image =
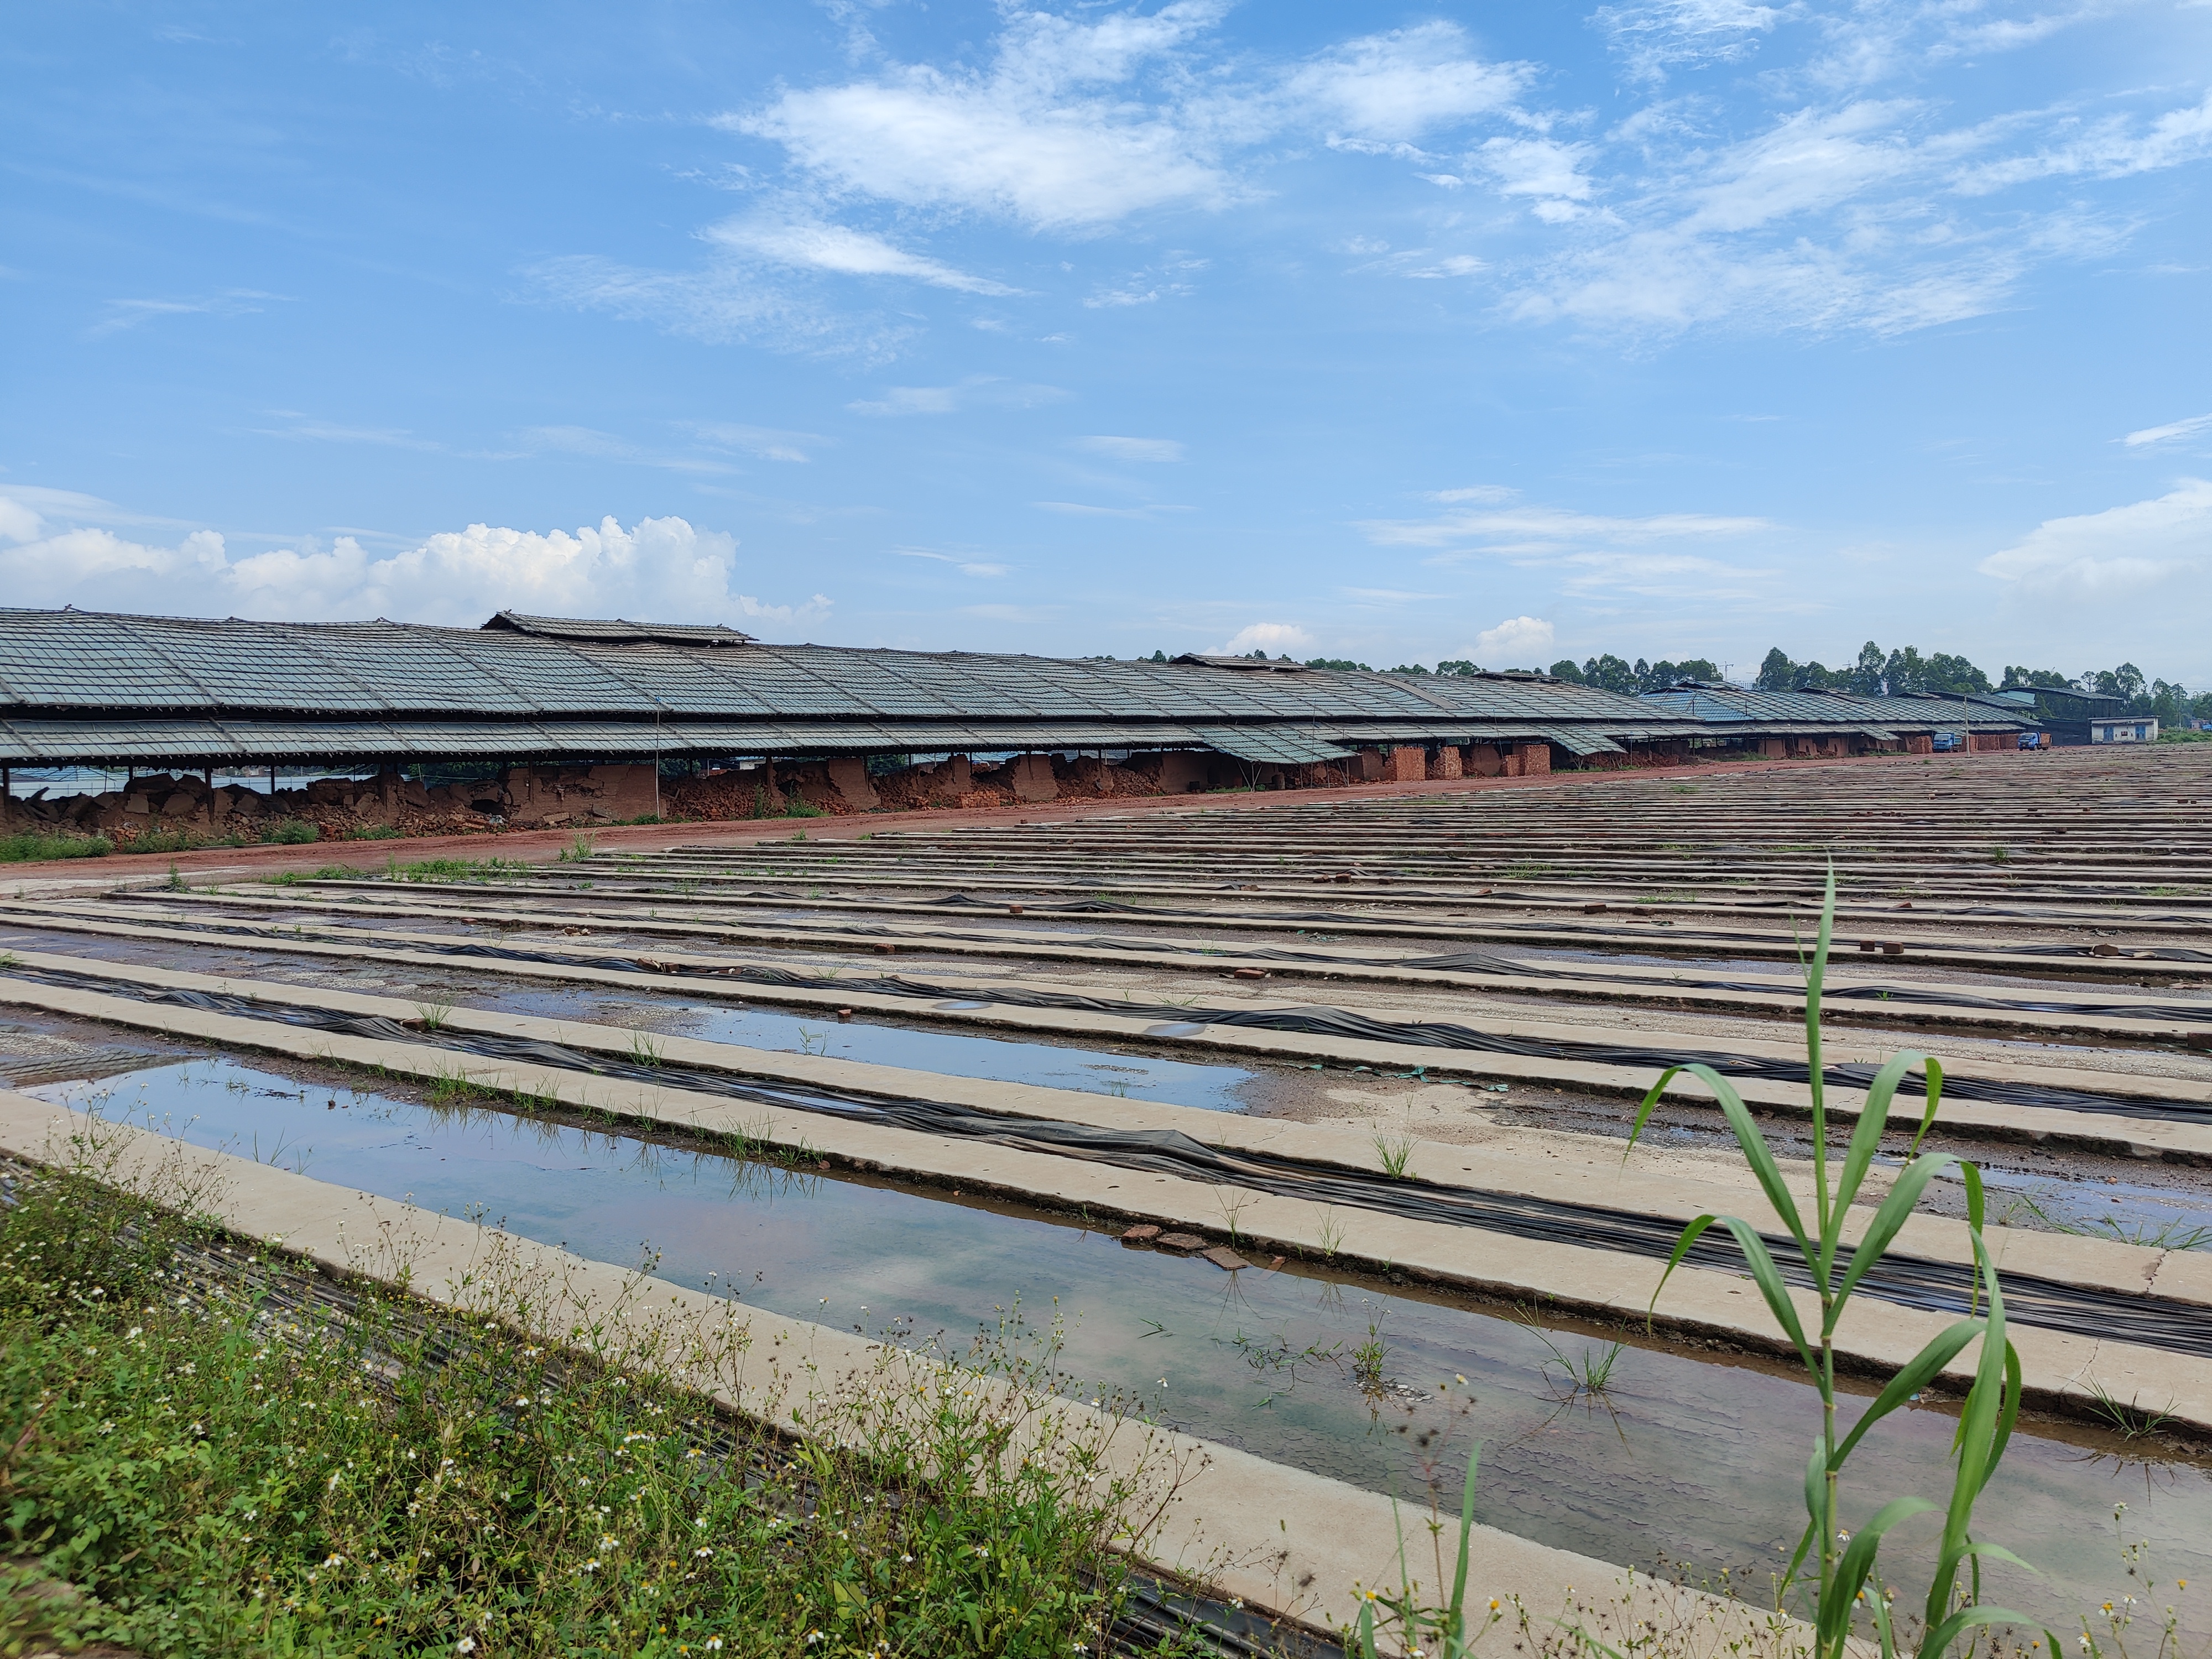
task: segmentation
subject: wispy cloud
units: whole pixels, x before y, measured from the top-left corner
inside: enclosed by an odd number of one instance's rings
[[[1072,440],[1073,447],[1118,461],[1158,463],[1178,462],[1185,459],[1185,446],[1176,440],[1109,435],[1091,435]]]
[[[266,309],[266,302],[288,301],[289,296],[253,289],[227,289],[210,295],[181,299],[116,299],[106,301],[107,313],[87,330],[88,337],[97,338],[129,331],[161,319],[195,315],[233,317],[260,313]]]
[[[994,376],[976,375],[949,386],[890,386],[880,398],[854,401],[847,406],[855,413],[881,416],[950,414],[968,408],[1030,408],[1065,399],[1069,394],[1062,389],[1045,385],[1018,383]]]
[[[974,578],[999,578],[1011,574],[1012,567],[1005,563],[974,561],[932,550],[903,548],[892,550],[896,556],[939,562],[952,566],[963,574]]]
[[[702,422],[691,425],[690,431],[702,443],[771,460],[787,463],[805,463],[811,459],[810,450],[831,442],[821,434],[726,422]]]
[[[1759,518],[1695,514],[1664,514],[1638,517],[1606,516],[1534,505],[1466,507],[1419,520],[1365,520],[1359,526],[1375,544],[1452,550],[1434,562],[1448,562],[1486,553],[1547,556],[1594,545],[1635,546],[1670,540],[1739,537],[1773,528],[1769,520]]]
[[[255,428],[256,434],[293,441],[360,445],[429,452],[443,450],[446,446],[404,428],[355,426],[319,419],[295,410],[270,410],[269,415],[287,423],[278,428]]]
[[[781,264],[840,275],[902,277],[960,292],[995,296],[1014,295],[1021,290],[995,281],[970,275],[936,259],[900,248],[880,237],[840,225],[817,221],[734,220],[715,226],[703,234],[712,243]]]
[[[1671,71],[1741,61],[1757,49],[1762,36],[1774,29],[1790,9],[1735,0],[1639,0],[1634,3],[1601,6],[1591,19],[1604,32],[1613,49],[1625,59],[1634,76],[1656,82]]]
[[[592,255],[571,255],[540,261],[526,272],[540,296],[551,304],[596,311],[710,343],[743,343],[775,351],[876,361],[886,359],[918,331],[912,321],[845,307],[806,288],[764,272],[754,263],[729,258],[696,270],[655,270]]]
[[[2212,413],[2160,426],[2144,428],[2127,434],[2123,441],[2130,447],[2156,445],[2191,436],[2212,426]]]
[[[1164,514],[1180,514],[1195,511],[1188,505],[1154,504],[1135,507],[1115,507],[1053,500],[1040,500],[1030,503],[1035,508],[1067,516],[1094,517],[1144,520]]]

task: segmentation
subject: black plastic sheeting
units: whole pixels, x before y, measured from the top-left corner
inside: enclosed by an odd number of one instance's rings
[[[1167,1041],[1187,1036],[1203,1025],[1255,1029],[1382,1043],[1654,1069],[1701,1061],[1726,1077],[1794,1084],[1808,1084],[1811,1068],[1803,1061],[1696,1050],[1665,1050],[1637,1045],[1504,1036],[1447,1022],[1389,1022],[1324,1005],[1252,1010],[1145,1004],[1001,986],[982,988],[943,986],[898,977],[823,977],[760,964],[717,969],[633,957],[544,951],[459,941],[413,947],[444,955],[629,972],[643,970],[679,978],[706,978],[799,988],[896,996],[918,1001],[947,1001],[1101,1013],[1166,1023],[1192,1030],[1146,1033]],[[2212,1105],[1949,1074],[1943,1092],[1956,1100],[2154,1121],[2193,1122],[2212,1119]],[[1828,1086],[1863,1090],[1871,1086],[1880,1067],[1847,1063],[1823,1068]],[[1413,965],[1447,967],[1480,957],[1480,952],[1414,960]],[[219,924],[199,930],[254,934],[253,928],[227,929]]]
[[[709,969],[629,957],[540,951],[471,943],[440,947],[442,954],[728,981],[807,989],[889,995],[920,1001],[950,1001],[1101,1013],[1194,1028],[1208,1025],[1265,1030],[1373,1042],[1660,1070],[1674,1065],[1703,1061],[1724,1076],[1807,1084],[1811,1072],[1806,1063],[1711,1051],[1670,1051],[1633,1045],[1500,1036],[1445,1022],[1388,1022],[1323,1005],[1275,1009],[1229,1009],[1135,1003],[999,985],[984,989],[937,985],[897,977],[823,977],[758,964]],[[2166,1121],[2195,1121],[2212,1118],[2212,1107],[2183,1101],[2159,1101],[1985,1079],[1946,1077],[1945,1094],[1961,1100]],[[1823,1078],[1832,1086],[1865,1090],[1880,1071],[1873,1065],[1838,1065],[1824,1068]],[[1164,1037],[1191,1035],[1186,1031],[1146,1033]]]
[[[1634,1212],[1354,1172],[1259,1152],[1211,1147],[1176,1130],[1133,1131],[992,1114],[937,1102],[775,1082],[698,1068],[644,1063],[533,1040],[447,1030],[427,1033],[385,1018],[262,1002],[240,995],[157,987],[86,974],[16,966],[10,975],[42,983],[304,1028],[445,1049],[514,1064],[578,1072],[1103,1164],[1120,1168],[1580,1247],[1663,1259],[1680,1231],[1676,1223]],[[2008,1316],[2018,1322],[2096,1339],[2118,1340],[2212,1359],[2212,1310],[2151,1296],[2127,1297],[2026,1274],[2004,1275]],[[1969,1313],[1972,1279],[1964,1267],[1891,1254],[1861,1280],[1858,1291],[1877,1299],[1937,1313]],[[1716,1230],[1701,1237],[1684,1259],[1693,1265],[1733,1272],[1742,1260],[1731,1237]],[[1802,1287],[1812,1283],[1788,1238],[1764,1236],[1786,1279]]]
[[[1623,981],[1616,973],[1563,967],[1539,959],[1514,958],[1478,950],[1390,958],[1340,955],[1310,948],[1243,947],[1224,955],[1173,942],[1078,933],[1056,943],[1089,950],[1188,956],[1207,963],[1231,958],[1305,965],[1419,969],[1534,979],[1550,982],[1617,985],[1660,999],[1684,990],[1716,990],[1771,995],[1786,994],[1771,983],[1676,975],[1665,981]],[[2172,1006],[2073,998],[2063,1000],[2023,996],[1988,995],[1894,984],[1826,987],[1823,1001],[1879,1001],[2010,1012],[2053,1013],[2079,1017],[2184,1023],[2184,1011]],[[927,948],[930,941],[882,923],[838,923],[836,933]],[[268,926],[166,921],[162,924],[204,933],[266,937]],[[1004,944],[1003,934],[938,932],[929,937],[963,943]],[[453,947],[419,942],[410,948],[441,950]],[[2203,1021],[2212,1024],[2212,1003],[2201,1008]],[[530,959],[566,960],[545,955]],[[608,918],[619,929],[623,919]]]

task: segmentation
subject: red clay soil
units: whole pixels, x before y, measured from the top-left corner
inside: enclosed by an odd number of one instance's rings
[[[687,822],[599,828],[588,832],[599,850],[661,850],[676,846],[727,847],[788,839],[799,830],[811,841],[845,841],[880,831],[953,828],[981,823],[1059,823],[1165,811],[1262,811],[1277,806],[1468,793],[1650,779],[1651,772],[1625,769],[1510,777],[1364,784],[1343,788],[1139,796],[986,805],[973,794],[974,806],[860,813],[811,818]],[[527,863],[552,863],[575,844],[575,830],[567,828],[348,842],[208,848],[168,854],[125,855],[0,865],[0,892],[34,881],[49,891],[56,881],[104,887],[165,881],[172,866],[182,876],[244,878],[343,863],[372,869],[393,855],[409,861],[443,857],[506,859]],[[1766,770],[1884,765],[1927,757],[1900,755],[1741,762],[1680,769],[1690,777],[1723,777]]]

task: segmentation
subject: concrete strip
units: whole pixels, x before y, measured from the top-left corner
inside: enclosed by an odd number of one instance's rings
[[[480,903],[464,907],[393,902],[386,893],[374,906],[380,917],[424,916],[550,929],[587,919],[617,923],[626,931],[678,939],[706,939],[866,954],[888,945],[933,954],[1066,962],[1199,973],[1249,965],[1282,978],[1445,986],[1489,994],[1610,1003],[1633,1002],[1796,1018],[1804,1006],[1802,983],[1780,975],[1737,975],[1741,981],[1771,982],[1771,989],[1711,989],[1683,981],[1681,970],[1621,965],[1568,979],[1396,966],[1381,951],[1364,961],[1298,960],[1272,950],[1266,957],[1249,957],[1232,945],[1212,954],[1127,948],[1051,936],[1010,933],[1005,942],[984,942],[908,926],[863,933],[771,923],[741,927],[594,910],[554,914]],[[1888,1027],[1917,1024],[2014,1030],[2047,1037],[2176,1041],[2212,1024],[2212,1009],[2200,1000],[2138,995],[2130,1000],[2172,1010],[2156,1020],[2110,1016],[2091,1007],[2069,1012],[1957,1006],[1915,1000],[1877,1006],[1861,999],[1827,1001],[1829,1022],[1877,1021]],[[115,915],[113,906],[0,904],[0,915],[19,915],[46,927],[64,927]],[[192,895],[199,902],[344,915],[347,905],[287,896],[264,901],[239,895]],[[1899,988],[1834,974],[1831,991],[1893,989],[1987,996],[1991,988],[1948,987],[1922,981]],[[348,928],[362,938],[435,945],[451,942],[452,935]],[[133,907],[130,914],[189,921],[183,907]],[[287,924],[231,922],[275,932]],[[674,961],[711,962],[710,958],[669,953]]]
[[[920,1098],[988,1113],[1076,1122],[1120,1131],[1174,1130],[1212,1146],[1270,1154],[1368,1175],[1380,1170],[1380,1156],[1370,1131],[1337,1124],[1268,1119],[996,1079],[977,1079],[669,1035],[654,1038],[665,1063],[892,1098]],[[1721,1185],[1688,1172],[1681,1158],[1650,1143],[1625,1157],[1613,1143],[1550,1136],[1535,1162],[1522,1147],[1419,1142],[1413,1165],[1423,1178],[1488,1192],[1517,1192],[1559,1201],[1591,1202],[1680,1221],[1749,1191],[1748,1181]],[[18,954],[26,965],[71,971],[117,982],[230,994],[268,1003],[415,1022],[422,1017],[416,1002],[386,996],[36,952]],[[442,1014],[451,1028],[556,1043],[629,1060],[636,1035],[628,1029],[456,1006]],[[0,976],[0,1000],[35,1000],[51,988]],[[1583,1181],[1605,1181],[1608,1195],[1593,1200]],[[2082,1245],[2131,1251],[2135,1247],[2084,1238]],[[1273,1038],[1278,1034],[1207,1027],[1251,1038]],[[603,984],[617,976],[571,969]],[[895,1012],[909,1006],[895,998],[878,998]],[[1899,1118],[1917,1126],[1917,1112],[1899,1108]],[[665,988],[660,976],[640,976],[647,987]],[[1692,1079],[1685,1091],[1706,1098]],[[1457,1182],[1453,1170],[1478,1178]],[[1947,1105],[1947,1122],[1963,1109]],[[855,993],[842,999],[860,1006]]]
[[[1650,1066],[1474,1052],[1212,1024],[1190,1025],[1086,1011],[1035,1009],[991,1002],[989,987],[964,988],[952,998],[934,1001],[854,989],[824,990],[550,964],[483,962],[385,949],[378,961],[450,969],[460,966],[601,986],[622,985],[665,994],[873,1012],[987,1027],[1217,1049],[1291,1061],[1320,1060],[1451,1078],[1510,1079],[1639,1099],[1656,1079]],[[1944,1104],[1947,1127],[2156,1159],[2212,1161],[2212,1124],[1953,1099]],[[346,994],[178,973],[172,969],[33,951],[15,952],[22,963],[118,979],[216,991],[249,982],[256,996],[279,1001]],[[1753,1107],[1802,1116],[1810,1109],[1806,1085],[1753,1078],[1732,1079],[1739,1096]],[[2066,1087],[2123,1081],[2161,1100],[2212,1094],[2212,1085],[2077,1071]],[[1840,1122],[1854,1119],[1865,1100],[1863,1091],[1832,1085],[1826,1091],[1830,1110]],[[269,947],[357,961],[360,952],[312,941],[269,939]],[[1712,1098],[1703,1083],[1685,1075],[1668,1085],[1667,1098],[1704,1104]],[[371,997],[358,1009],[401,1019],[415,1017],[414,1004]],[[1901,1128],[1917,1127],[1921,1105],[1901,1094],[1892,1101],[1890,1120]],[[1949,1066],[1954,1075],[1998,1075],[2031,1070],[1972,1060]],[[1515,1033],[1590,1040],[1585,1028],[1522,1025]],[[1887,1056],[1833,1044],[1828,1062],[1879,1062]],[[1778,1058],[1795,1058],[1788,1046],[1734,1042],[1728,1046],[1755,1054],[1765,1046]],[[748,1071],[781,1063],[758,1050],[744,1049]],[[153,930],[105,922],[97,930],[143,937]],[[1684,1036],[1674,1040],[1694,1054],[1718,1039]],[[556,1042],[566,1022],[541,1022],[534,1034]],[[2056,1083],[2070,1075],[2050,1067],[2032,1080]],[[508,1017],[457,1010],[454,1019],[501,1019]],[[973,1010],[947,1006],[955,1000],[983,1003]],[[1662,1033],[1645,1034],[1655,1047],[1669,1040]],[[727,1052],[733,1045],[710,1044],[706,1053]],[[181,942],[208,943],[206,937],[184,934]],[[938,1079],[928,1086],[934,1092],[955,1080]]]
[[[1249,1193],[1227,1194],[1215,1185],[600,1077],[485,1061],[435,1048],[307,1030],[265,1021],[0,980],[10,1000],[222,1044],[384,1071],[436,1083],[457,1078],[489,1091],[561,1102],[648,1126],[826,1155],[858,1168],[1218,1234],[1231,1230],[1245,1246],[1392,1270],[1517,1302],[1533,1297],[1606,1316],[1642,1317],[1650,1308],[1659,1264],[1646,1258],[1356,1210],[1333,1212],[1306,1200]],[[2015,1327],[2027,1393],[2053,1405],[2092,1401],[2100,1386],[2118,1399],[2164,1391],[2175,1420],[2212,1429],[2212,1370],[2193,1356]],[[1461,1160],[1473,1186],[1684,1219],[1704,1210],[1740,1209],[1741,1188],[1702,1188],[1672,1176],[1550,1158],[1539,1171],[1486,1149],[1431,1146],[1432,1153]],[[1665,1324],[1771,1350],[1784,1348],[1747,1275],[1687,1267],[1674,1273],[1656,1311]],[[1876,1371],[1893,1370],[1952,1322],[1952,1316],[1865,1299],[1854,1304],[1837,1336],[1844,1359]],[[1961,1223],[1917,1217],[1914,1254],[1960,1261],[1969,1256]],[[2159,1255],[2108,1241],[2074,1240],[2111,1279],[2125,1279],[2125,1258]],[[1136,1108],[1135,1117],[1191,1110],[1073,1096],[1104,1106]],[[1792,1292],[1801,1319],[1817,1328],[1818,1303],[1809,1291]],[[970,1082],[994,1099],[1054,1091]],[[829,1074],[887,1069],[814,1059]],[[318,994],[358,1006],[386,1000],[325,992]],[[1324,1126],[1283,1125],[1276,1128],[1329,1133]],[[2132,1283],[2146,1285],[2149,1269],[2137,1261]]]
[[[233,1233],[270,1244],[336,1273],[397,1282],[396,1264],[408,1264],[407,1291],[431,1304],[488,1312],[470,1288],[501,1258],[541,1285],[558,1286],[577,1316],[605,1317],[648,1307],[716,1341],[742,1331],[769,1359],[757,1376],[702,1382],[723,1407],[798,1431],[807,1394],[820,1397],[880,1374],[884,1350],[852,1334],[776,1316],[447,1217],[219,1152],[185,1147],[180,1153],[191,1174],[210,1185],[212,1213]],[[1342,1626],[1355,1615],[1352,1586],[1395,1583],[1396,1522],[1391,1500],[1358,1488],[1164,1429],[1121,1426],[1080,1401],[1030,1395],[1024,1403],[1079,1437],[1112,1434],[1108,1462],[1123,1474],[1158,1464],[1190,1471],[1158,1520],[1134,1545],[1137,1557],[1167,1573],[1195,1576],[1221,1594],[1293,1619]],[[1540,1620],[1610,1581],[1628,1580],[1627,1571],[1480,1524],[1473,1529],[1475,1596],[1518,1597]],[[14,1091],[0,1091],[0,1148],[21,1158],[65,1163],[75,1115]],[[1657,1584],[1638,1575],[1632,1616],[1711,1619],[1721,1632],[1757,1640],[1765,1619],[1751,1607]],[[123,1176],[153,1176],[179,1146],[153,1133],[112,1127]],[[805,1391],[794,1395],[787,1385],[802,1376]]]

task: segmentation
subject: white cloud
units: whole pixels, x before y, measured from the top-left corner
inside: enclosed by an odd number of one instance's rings
[[[1492,177],[1500,194],[1535,198],[1537,216],[1554,223],[1578,216],[1593,191],[1590,179],[1582,170],[1595,153],[1588,144],[1559,143],[1547,138],[1509,138],[1499,137],[1488,139],[1468,158],[1471,165],[1480,167]]]
[[[953,566],[963,574],[974,578],[997,578],[1009,574],[1012,567],[1003,563],[970,561],[931,550],[915,549],[894,549],[894,553],[899,556],[945,563]]]
[[[722,127],[775,143],[817,192],[1005,217],[1038,229],[1086,233],[1161,208],[1219,209],[1251,197],[1229,158],[1285,134],[1322,136],[1339,148],[1420,159],[1406,139],[1510,111],[1535,70],[1480,58],[1459,25],[1439,21],[1345,41],[1293,64],[1273,68],[1200,60],[1202,41],[1229,9],[1218,0],[1178,0],[1148,15],[1123,11],[1086,23],[1037,11],[1008,10],[988,66],[969,70],[902,64],[843,84],[784,91],[763,109],[720,118]]]
[[[666,270],[637,267],[595,256],[573,255],[542,261],[526,271],[545,299],[555,304],[600,312],[711,343],[747,343],[773,350],[881,361],[916,331],[911,322],[844,310],[828,302],[798,279],[772,275],[752,262],[726,256],[698,270]]]
[[[1161,514],[1189,512],[1195,510],[1188,505],[1168,504],[1149,504],[1142,507],[1121,507],[1061,501],[1042,500],[1030,502],[1035,508],[1069,516],[1105,517],[1139,520],[1149,519]]]
[[[782,264],[842,275],[900,276],[957,291],[996,296],[1012,295],[1021,291],[1003,283],[970,275],[929,257],[907,252],[877,236],[842,226],[815,221],[732,220],[702,233],[710,242]]]
[[[288,296],[252,289],[234,289],[183,300],[121,299],[107,301],[108,313],[87,331],[91,337],[100,337],[130,331],[158,319],[187,315],[231,317],[256,314],[265,309],[261,301],[286,300]]]
[[[1217,204],[1234,194],[1205,131],[1188,130],[1173,106],[1107,94],[1216,23],[1225,8],[1212,0],[1180,0],[1148,16],[1123,12],[1088,25],[1038,12],[1012,14],[988,70],[945,71],[923,65],[896,66],[872,80],[784,93],[763,110],[723,118],[725,126],[782,144],[795,166],[828,189],[917,206],[963,209],[1005,216],[1040,228],[1073,229],[1107,224],[1146,209],[1178,204]]]
[[[2086,125],[2069,120],[2062,124],[2080,129],[2069,142],[2040,149],[2033,154],[1981,163],[1960,173],[1955,185],[1963,194],[1984,194],[2040,178],[2084,175],[2104,179],[2115,179],[2179,165],[2212,155],[2212,93],[2198,104],[2166,112],[2139,130],[2124,115],[2114,115]]]
[[[1613,49],[1626,58],[1638,78],[1657,81],[1671,68],[1692,68],[1740,60],[1757,49],[1759,36],[1772,30],[1784,15],[1784,9],[1738,0],[1641,0],[1639,3],[1601,6],[1592,18],[1606,33]]]
[[[2166,495],[2094,514],[2046,520],[2015,545],[1989,556],[1977,567],[1984,574],[2036,589],[2067,589],[2093,595],[2142,588],[2173,574],[2212,568],[2212,482],[2186,478]]]
[[[428,452],[442,451],[444,445],[418,437],[409,429],[351,426],[320,420],[291,410],[269,410],[270,415],[289,423],[278,428],[256,428],[256,434],[294,441],[356,444]]]
[[[1771,528],[1769,521],[1756,518],[1691,514],[1662,514],[1638,518],[1602,516],[1539,506],[1496,507],[1485,510],[1465,508],[1423,520],[1364,521],[1361,527],[1376,544],[1467,550],[1444,557],[1447,562],[1482,551],[1544,556],[1591,544],[1633,545],[1677,539],[1736,537]],[[1441,492],[1444,499],[1467,496],[1474,492]]]
[[[1115,460],[1157,463],[1179,462],[1185,458],[1184,444],[1174,440],[1094,434],[1073,440],[1075,447]]]
[[[1487,63],[1470,52],[1465,32],[1454,22],[1437,21],[1356,40],[1326,52],[1291,74],[1285,85],[1287,97],[1333,125],[1339,131],[1372,139],[1412,140],[1436,128],[1452,125],[1510,107],[1534,72],[1528,64]]]
[[[1070,395],[1063,389],[1042,385],[1016,383],[995,376],[976,375],[949,386],[890,386],[880,398],[854,401],[847,406],[854,412],[881,416],[949,414],[968,407],[1030,408],[1062,399]]]
[[[831,441],[819,434],[724,422],[705,422],[695,424],[690,429],[702,442],[779,462],[805,463],[811,459],[806,448]]]
[[[1219,647],[1223,654],[1249,654],[1255,649],[1263,649],[1270,655],[1291,654],[1313,647],[1314,637],[1303,627],[1287,623],[1255,623],[1244,627]]]
[[[2191,435],[2212,425],[2212,413],[2166,424],[2128,433],[2123,441],[2130,447],[2154,445]]]
[[[1488,503],[1501,502],[1513,499],[1518,492],[1509,487],[1495,485],[1477,485],[1427,493],[1429,499],[1447,503],[1473,501]]]
[[[233,558],[221,533],[198,529],[170,546],[131,541],[99,525],[52,529],[18,489],[1,495],[0,530],[16,544],[0,551],[0,577],[13,603],[183,615],[233,614],[267,619],[340,620],[370,617],[471,627],[502,607],[540,613],[776,625],[821,615],[832,602],[818,593],[800,605],[773,605],[737,591],[737,543],[728,535],[699,530],[681,518],[644,519],[627,530],[610,516],[595,527],[543,532],[472,525],[381,556],[371,553],[353,536],[340,536],[325,550],[311,544]]]
[[[1555,629],[1551,621],[1524,615],[1505,620],[1476,635],[1474,654],[1477,661],[1530,660],[1553,647]]]

